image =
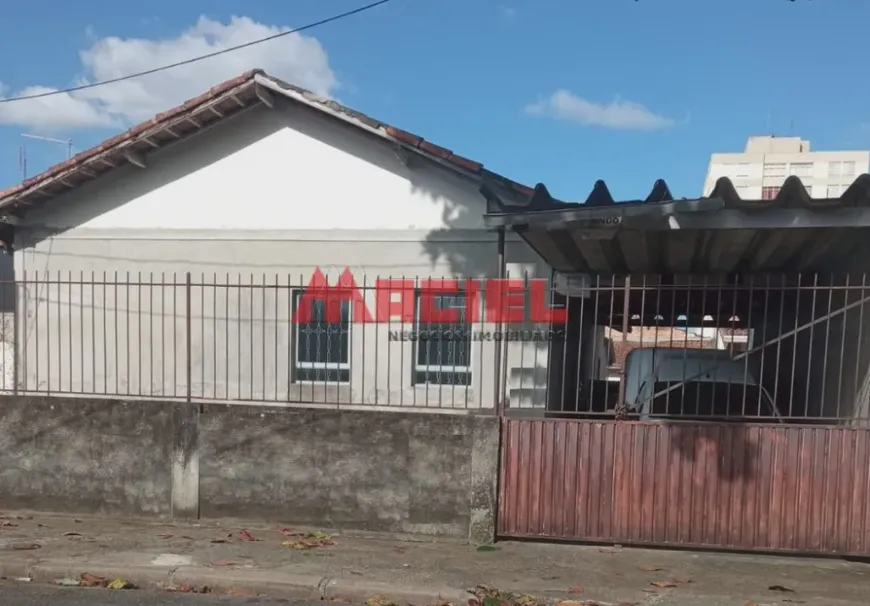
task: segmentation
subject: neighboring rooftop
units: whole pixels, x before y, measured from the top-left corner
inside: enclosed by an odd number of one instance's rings
[[[745,153],[761,153],[765,154],[774,153],[801,153],[810,151],[810,141],[801,139],[800,137],[778,137],[774,135],[767,135],[765,136],[750,136],[747,141],[745,148]]]
[[[174,108],[168,110],[56,165],[39,174],[0,192],[0,207],[7,213],[14,214],[37,202],[41,202],[96,179],[122,165],[129,164],[145,168],[149,153],[180,141],[219,122],[259,105],[273,106],[277,98],[308,107],[361,129],[404,150],[424,157],[451,170],[497,184],[503,193],[514,194],[524,198],[532,194],[531,188],[485,169],[482,163],[459,155],[449,149],[435,144],[418,135],[408,132],[268,75],[263,70],[251,70],[220,84]]]

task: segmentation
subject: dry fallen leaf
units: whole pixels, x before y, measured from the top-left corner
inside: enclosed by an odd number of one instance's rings
[[[365,606],[397,606],[394,602],[383,596],[378,595],[368,598],[365,602]]]
[[[239,539],[243,541],[254,542],[258,541],[249,531],[245,530],[241,530],[238,534],[239,535]]]
[[[33,550],[40,549],[41,545],[34,543],[17,543],[12,545],[12,550]]]
[[[212,539],[210,542],[210,543],[215,544],[224,544],[230,542],[226,539]]]
[[[174,535],[170,533],[160,533],[162,534],[158,534],[157,537],[163,539],[168,539],[173,537]]]
[[[123,579],[118,578],[120,579],[116,579],[107,585],[107,588],[112,589],[119,590],[136,589],[135,585]]]
[[[579,594],[577,595],[584,593],[584,587],[577,585],[578,586],[573,586],[568,589],[568,592],[572,594]]]
[[[638,569],[645,572],[654,572],[661,571],[664,569],[663,568],[653,565],[639,565]]]
[[[236,566],[237,564],[233,562],[229,561],[219,561],[211,563],[211,566],[216,567],[227,567]]]
[[[82,573],[80,576],[80,581],[82,586],[87,587],[104,587],[108,585],[108,579],[89,573]]]
[[[691,578],[685,577],[675,577],[674,576],[673,581],[679,584],[688,584],[692,582]]]
[[[7,528],[13,528],[18,526],[18,525],[8,521],[4,521],[0,526],[0,527]]]
[[[655,581],[651,581],[650,584],[656,587],[661,588],[672,588],[677,587],[677,583],[671,580],[657,580]]]
[[[83,535],[82,534],[78,532],[71,531],[69,532],[65,532],[63,536],[70,537],[80,537]]]
[[[645,588],[640,590],[643,592],[649,594],[658,594],[657,590]]]
[[[773,585],[768,588],[770,591],[774,591],[790,593],[795,593],[795,591],[789,588],[779,585]]]
[[[184,593],[207,594],[213,591],[207,586],[196,586],[185,584],[170,584],[165,587],[165,591],[171,592]]]

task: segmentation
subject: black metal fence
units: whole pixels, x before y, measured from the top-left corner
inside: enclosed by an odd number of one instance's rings
[[[864,276],[756,276],[744,277],[616,276],[584,278],[572,284],[528,279],[460,281],[342,276],[337,285],[314,284],[309,276],[150,274],[41,274],[0,285],[1,298],[14,302],[0,333],[4,392],[144,397],[253,402],[487,410],[593,418],[739,420],[777,423],[867,421],[870,413],[870,322],[870,298]]]

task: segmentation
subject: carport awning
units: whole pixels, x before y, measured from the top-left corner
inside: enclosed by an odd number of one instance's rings
[[[644,273],[650,274],[844,271],[844,258],[852,260],[870,237],[870,175],[860,175],[838,199],[812,199],[798,177],[789,177],[774,200],[742,200],[728,178],[720,179],[708,198],[675,200],[664,181],[658,181],[647,199],[615,203],[603,181],[597,182],[590,197],[583,203],[568,203],[553,199],[544,185],[538,185],[527,206],[505,206],[486,185],[481,190],[488,200],[487,227],[513,229],[556,271],[605,274]]]

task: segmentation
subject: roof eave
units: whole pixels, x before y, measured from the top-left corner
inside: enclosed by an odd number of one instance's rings
[[[13,214],[32,204],[45,201],[99,178],[106,173],[125,164],[147,169],[147,155],[159,149],[165,149],[210,129],[225,120],[263,103],[262,99],[257,95],[252,75],[245,80],[211,98],[186,108],[167,120],[158,115],[150,127],[146,126],[132,136],[116,143],[110,139],[99,146],[83,152],[84,158],[72,157],[70,165],[54,174],[30,184],[25,180],[17,189],[0,201],[0,212],[4,215]]]

